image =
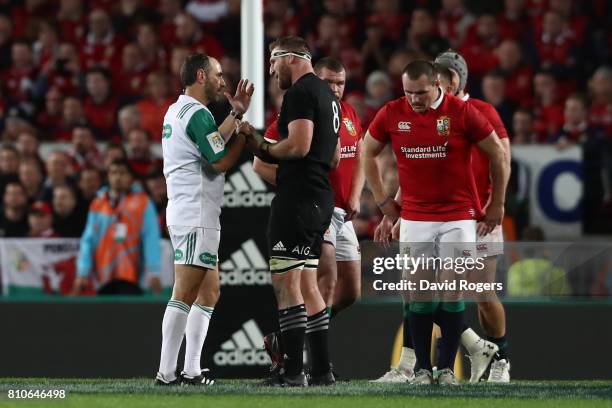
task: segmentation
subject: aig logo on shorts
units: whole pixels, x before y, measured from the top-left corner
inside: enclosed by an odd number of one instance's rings
[[[229,258],[220,264],[219,272],[221,285],[238,286],[242,285],[246,286],[267,285],[271,284],[271,275],[269,271],[268,265],[257,245],[252,238],[242,244],[240,248],[232,253]]]
[[[301,255],[309,255],[311,250],[312,249],[308,246],[301,246],[297,245],[292,249],[291,253],[293,253]]]
[[[238,167],[233,173],[226,177],[226,182],[224,188],[224,201],[223,206],[227,208],[241,208],[264,207],[269,207],[274,197],[274,193],[269,191],[267,187],[260,177],[255,173],[250,162],[246,162]]]

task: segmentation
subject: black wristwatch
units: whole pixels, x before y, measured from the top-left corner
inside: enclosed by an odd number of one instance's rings
[[[243,118],[243,114],[239,113],[236,111],[232,109],[230,112],[230,115],[235,116],[233,117],[239,120],[242,120]]]

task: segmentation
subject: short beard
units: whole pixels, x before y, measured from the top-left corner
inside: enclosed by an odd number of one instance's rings
[[[291,78],[291,70],[287,67],[282,66],[278,73],[278,79],[279,87],[281,90],[285,90],[289,89],[292,85]]]
[[[216,102],[219,98],[219,96],[216,90],[210,82],[206,82],[204,89],[204,92],[207,99],[209,103]]]

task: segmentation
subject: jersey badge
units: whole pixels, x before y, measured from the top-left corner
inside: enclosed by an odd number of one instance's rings
[[[348,118],[343,118],[343,122],[346,128],[347,129],[351,136],[357,136],[357,132],[352,121]]]
[[[450,118],[447,116],[442,116],[437,119],[437,131],[440,136],[449,136],[451,124],[450,123]]]
[[[162,135],[162,139],[169,139],[171,136],[172,132],[172,128],[170,124],[166,124],[163,126]]]
[[[217,154],[224,150],[225,144],[225,143],[219,132],[215,132],[208,135],[207,138],[214,153]]]

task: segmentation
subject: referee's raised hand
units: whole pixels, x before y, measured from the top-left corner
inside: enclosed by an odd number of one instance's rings
[[[244,114],[248,110],[254,90],[254,85],[250,83],[248,79],[241,79],[238,84],[236,91],[233,98],[229,92],[223,92],[231,105],[233,110],[240,114]]]

